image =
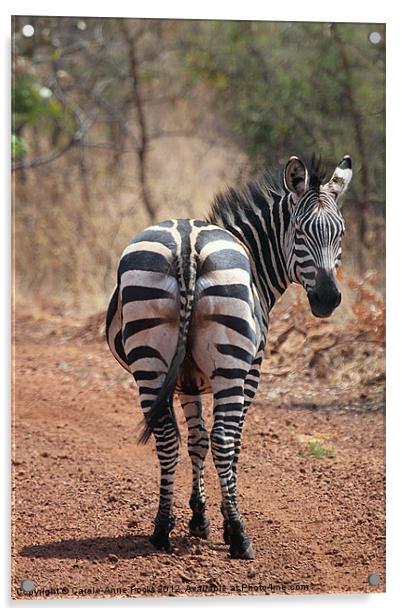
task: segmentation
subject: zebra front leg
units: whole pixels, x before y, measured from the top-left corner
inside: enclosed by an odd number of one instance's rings
[[[235,476],[233,472],[233,466],[235,454],[235,441],[243,415],[244,395],[232,395],[226,400],[221,393],[227,388],[227,384],[222,384],[220,390],[214,390],[214,423],[211,435],[211,448],[215,466],[217,470],[220,482],[222,497],[221,510],[224,518],[225,538],[230,546],[230,554],[231,558],[254,559],[252,544],[245,531],[242,517],[238,507],[234,489],[235,483]],[[243,393],[243,383],[235,389]],[[218,384],[214,382],[214,388]]]
[[[179,396],[188,427],[188,452],[191,459],[192,467],[192,491],[189,503],[193,513],[192,517],[189,523],[189,530],[191,535],[203,538],[207,538],[209,534],[209,520],[205,512],[206,505],[204,481],[204,465],[205,459],[209,446],[209,438],[208,433],[205,427],[203,414],[202,401],[200,395],[188,395],[183,393]]]

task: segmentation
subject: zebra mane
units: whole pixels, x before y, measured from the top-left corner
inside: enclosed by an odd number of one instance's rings
[[[286,193],[282,178],[282,170],[278,169],[275,173],[265,171],[255,178],[246,183],[244,186],[239,188],[229,187],[223,192],[219,193],[214,197],[207,220],[209,223],[218,224],[232,221],[236,216],[236,214],[241,214],[255,209],[255,204],[262,201],[267,202],[267,197],[276,195],[282,198]]]
[[[315,192],[319,192],[320,186],[324,183],[327,173],[322,161],[321,156],[316,156],[314,152],[308,165],[309,183],[309,189]]]
[[[237,215],[255,209],[256,203],[267,202],[269,197],[274,198],[275,196],[280,198],[288,194],[283,181],[284,168],[280,168],[273,172],[265,171],[255,178],[246,183],[244,187],[238,188],[229,187],[223,192],[219,193],[214,197],[207,220],[209,223],[218,224],[232,221]],[[309,178],[309,189],[313,191],[318,192],[326,176],[326,172],[323,165],[321,157],[313,154],[307,166]]]

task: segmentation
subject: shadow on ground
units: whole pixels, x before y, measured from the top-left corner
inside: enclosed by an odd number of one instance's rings
[[[132,559],[137,557],[158,552],[149,541],[148,535],[123,535],[116,537],[99,537],[79,539],[70,539],[49,543],[26,546],[21,549],[20,555],[28,558],[61,559],[102,560],[115,557],[119,559]],[[176,555],[183,555],[199,544],[199,540],[188,537],[174,537],[174,551]]]

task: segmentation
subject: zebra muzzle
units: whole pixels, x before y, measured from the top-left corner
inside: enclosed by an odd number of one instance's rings
[[[340,305],[342,297],[340,292],[336,284],[333,274],[323,269],[319,269],[317,273],[315,285],[313,288],[308,291],[307,295],[313,315],[320,318],[326,318],[330,316],[336,308]]]

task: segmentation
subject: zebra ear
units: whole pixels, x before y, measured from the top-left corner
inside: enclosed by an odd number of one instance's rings
[[[308,173],[305,164],[296,156],[291,156],[287,163],[284,172],[284,183],[286,188],[298,198],[304,193],[308,185]]]
[[[352,163],[350,155],[345,155],[336,168],[332,176],[328,182],[323,186],[324,189],[330,191],[333,195],[336,201],[347,189],[349,184],[352,177]]]

